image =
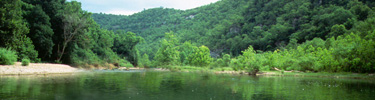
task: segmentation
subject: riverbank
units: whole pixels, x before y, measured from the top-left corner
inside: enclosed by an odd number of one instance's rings
[[[21,62],[17,62],[13,65],[0,65],[0,75],[35,75],[58,74],[66,74],[80,72],[86,71],[83,69],[75,68],[68,65],[61,64],[41,63],[32,63],[31,62],[29,66],[21,66]],[[335,73],[320,72],[316,73],[310,72],[288,71],[261,71],[256,74],[258,76],[280,76],[307,77],[318,77],[337,78],[341,78],[364,79],[370,79],[375,80],[375,74],[373,73],[369,74],[361,73],[351,73],[347,72]],[[187,72],[208,72],[218,74],[222,74],[243,75],[248,75],[248,73],[244,71],[234,71],[232,68],[228,67],[210,69],[208,68],[189,66],[170,66],[167,68],[156,68],[152,70],[156,70],[158,71]],[[117,69],[120,70],[145,70],[145,68],[131,68],[121,67]]]
[[[291,77],[312,77],[337,78],[342,78],[359,79],[368,79],[375,80],[375,74],[373,73],[369,74],[365,73],[359,73],[341,72],[337,73],[319,72],[315,73],[311,72],[297,72],[289,71],[285,72],[279,71],[261,71],[256,74],[256,76],[268,76]],[[243,71],[214,71],[215,74],[235,74],[239,75],[243,74],[244,75],[248,75],[248,73]]]
[[[375,73],[361,73],[341,72],[332,73],[326,72],[311,72],[291,71],[283,71],[276,69],[273,71],[261,71],[256,74],[256,76],[278,76],[282,77],[286,76],[295,77],[316,77],[335,78],[341,78],[360,79],[368,79],[375,80]],[[223,74],[242,75],[247,75],[249,74],[245,71],[236,71],[234,70],[230,67],[214,68],[212,69],[204,67],[184,66],[169,66],[164,69],[169,69],[170,71],[179,72],[207,72],[217,74]]]
[[[30,63],[29,66],[22,66],[20,62],[17,62],[13,65],[0,65],[0,75],[32,75],[51,74],[66,74],[70,73],[81,72],[82,70],[72,67],[68,65],[60,64],[41,63]]]

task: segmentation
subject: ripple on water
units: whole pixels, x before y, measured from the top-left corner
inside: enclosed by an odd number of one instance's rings
[[[284,77],[256,77],[240,76],[222,75],[195,73],[163,72],[156,72],[145,70],[94,70],[94,71],[78,74],[72,74],[56,76],[52,75],[36,76],[37,75],[26,76],[0,77],[0,93],[1,99],[12,99],[9,97],[30,98],[35,98],[41,100],[47,100],[56,99],[55,96],[59,96],[59,99],[70,99],[79,100],[83,99],[96,100],[103,100],[112,99],[119,100],[123,99],[144,100],[152,100],[156,99],[165,100],[206,100],[210,99],[215,100],[219,99],[232,100],[268,99],[320,99],[330,99],[334,98],[339,99],[368,99],[375,98],[374,94],[375,90],[375,84],[367,81],[341,79],[319,78]]]

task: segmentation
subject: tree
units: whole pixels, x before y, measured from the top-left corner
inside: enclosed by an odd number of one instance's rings
[[[90,26],[87,33],[86,32],[87,37],[91,37],[88,39],[90,40],[86,42],[81,44],[82,48],[89,48],[89,49],[103,60],[109,63],[114,63],[116,62],[118,57],[116,53],[116,52],[113,51],[112,48],[114,45],[114,40],[116,36],[113,31],[109,31],[105,29],[99,28],[101,27],[92,20],[90,20]]]
[[[227,67],[228,67],[231,60],[231,58],[229,54],[224,54],[223,58],[222,59],[223,63],[222,66]]]
[[[150,67],[151,65],[151,63],[147,54],[143,54],[143,55],[140,60],[140,65],[144,67]]]
[[[23,15],[26,20],[27,20],[29,29],[30,29],[30,33],[27,36],[32,40],[34,47],[35,45],[35,50],[37,50],[39,55],[39,58],[46,59],[47,59],[51,56],[54,44],[52,38],[52,37],[54,33],[51,27],[50,19],[48,15],[43,11],[42,7],[38,5],[34,6],[29,4],[24,3],[23,7],[25,11],[24,15]]]
[[[29,38],[26,36],[29,31],[30,30],[26,27],[26,23],[23,20],[21,7],[22,1],[18,0],[1,0],[0,3],[1,8],[0,9],[0,47],[5,47],[10,48],[16,51],[19,58],[20,59],[25,58],[29,58],[30,60],[37,61],[38,59],[37,60],[38,53],[34,50],[34,46]]]
[[[263,58],[257,57],[256,51],[255,51],[252,46],[248,46],[250,47],[244,51],[243,50],[243,54],[241,58],[242,58],[240,64],[241,62],[243,66],[244,64],[245,69],[247,70],[250,75],[254,75],[258,72],[260,67],[261,67],[261,63],[258,61]]]
[[[52,38],[54,46],[53,45],[51,57],[45,57],[44,60],[50,61],[54,61],[59,58],[60,55],[59,51],[61,51],[61,46],[63,39],[64,30],[62,26],[64,26],[63,20],[64,18],[64,9],[67,9],[66,6],[69,2],[66,2],[66,0],[21,0],[23,1],[34,6],[41,6],[42,10],[47,14],[50,19],[49,21],[51,25],[51,29],[53,30],[53,34]],[[32,18],[34,17],[38,18],[44,16],[32,16]],[[41,57],[44,56],[43,54],[39,56]],[[80,7],[79,10],[81,10]],[[45,25],[40,25],[43,26]]]
[[[62,35],[63,39],[62,43],[61,44],[57,44],[58,46],[58,56],[57,61],[62,61],[60,60],[62,59],[66,49],[71,41],[76,41],[79,36],[80,38],[80,35],[83,35],[88,27],[87,24],[88,20],[87,22],[88,16],[89,18],[91,14],[85,11],[81,11],[81,5],[79,2],[73,1],[71,2],[70,2],[65,5],[63,19],[63,29],[64,31]]]
[[[114,39],[114,44],[112,48],[112,50],[122,57],[126,57],[128,61],[129,61],[135,66],[139,65],[138,64],[138,58],[137,54],[138,50],[137,51],[136,45],[145,40],[142,37],[138,36],[136,36],[136,34],[132,32],[123,33],[123,31],[117,31],[116,34],[117,35]]]
[[[194,47],[194,49],[193,53],[189,56],[189,60],[191,65],[199,66],[203,67],[201,66],[208,66],[211,62],[213,59],[212,57],[211,59],[210,52],[209,48],[203,45],[204,46],[202,46],[198,48],[199,47]]]
[[[347,33],[347,31],[344,25],[334,25],[333,27],[332,25],[331,32],[325,37],[327,38],[334,37],[338,37],[336,36],[342,35],[346,33]]]
[[[355,0],[355,1],[348,2],[350,3],[348,4],[351,8],[350,9],[351,12],[356,15],[357,19],[362,21],[368,18],[371,12],[371,8],[365,5],[361,2]]]
[[[192,42],[187,42],[183,43],[180,47],[179,45],[180,57],[180,61],[182,65],[186,65],[190,63],[188,59],[189,55],[191,55],[193,53],[195,45],[194,47],[191,43]]]
[[[178,49],[176,45],[178,42],[178,41],[173,33],[174,32],[168,32],[170,33],[165,33],[164,39],[161,41],[161,46],[157,52],[155,58],[156,64],[157,66],[166,65],[175,65],[179,64],[179,59],[180,57]]]

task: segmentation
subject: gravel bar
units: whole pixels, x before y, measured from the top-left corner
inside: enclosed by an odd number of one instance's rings
[[[76,68],[72,67],[68,65],[60,64],[41,63],[30,63],[29,66],[21,66],[21,62],[17,62],[13,65],[0,65],[0,75],[31,75],[48,74],[63,74],[79,72],[83,71]]]

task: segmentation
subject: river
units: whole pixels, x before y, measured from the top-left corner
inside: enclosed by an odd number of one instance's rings
[[[370,100],[375,98],[375,82],[371,80],[351,79],[324,78],[314,77],[279,77],[263,76],[255,77],[243,75],[216,74],[210,73],[165,72],[155,71],[141,71],[99,71],[84,73],[64,75],[42,75],[38,76],[34,75],[24,76],[0,76],[0,100],[90,100],[354,100],[358,99],[363,100]]]

